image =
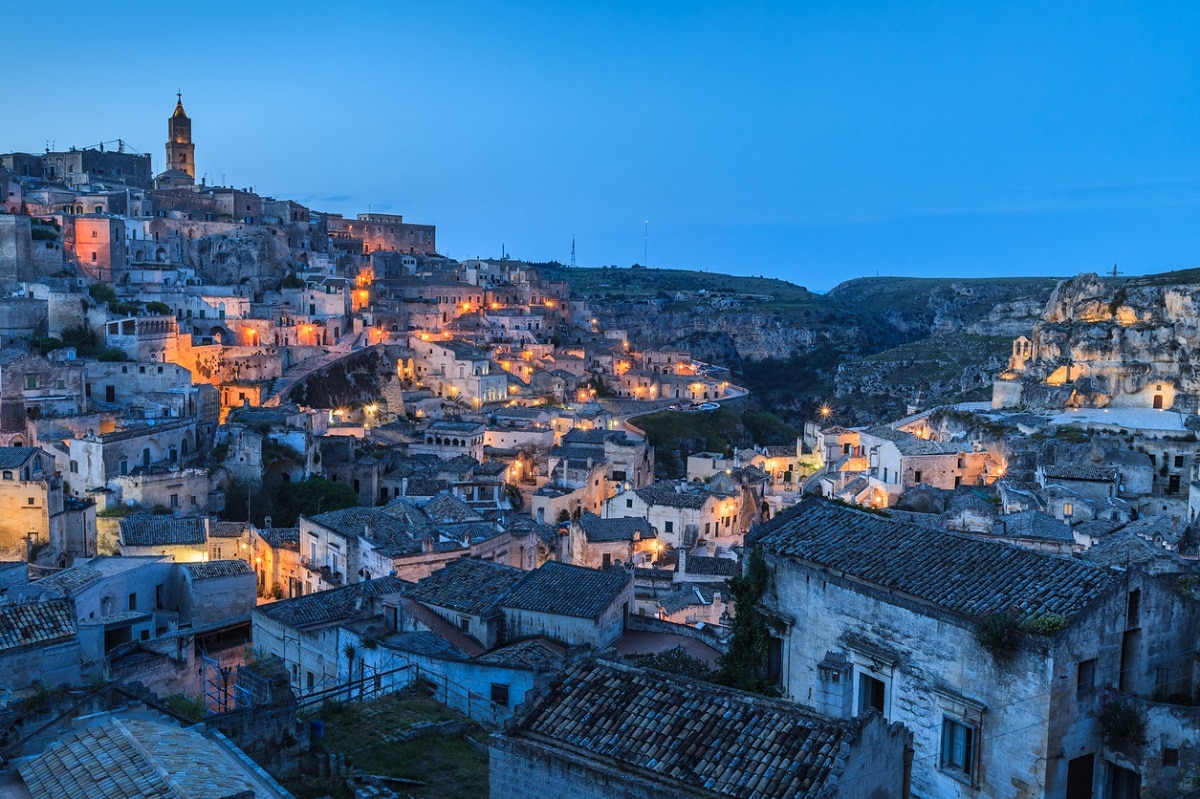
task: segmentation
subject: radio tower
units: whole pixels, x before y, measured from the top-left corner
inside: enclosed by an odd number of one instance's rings
[[[571,255],[570,266],[572,268],[576,268],[576,256],[575,237],[573,234],[572,239]]]

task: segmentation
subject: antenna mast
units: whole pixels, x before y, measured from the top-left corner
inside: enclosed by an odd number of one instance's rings
[[[570,268],[576,268],[576,245],[574,233],[572,237],[571,253]]]

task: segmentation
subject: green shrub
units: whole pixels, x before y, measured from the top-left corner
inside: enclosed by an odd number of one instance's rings
[[[987,613],[979,618],[976,623],[975,636],[978,643],[997,657],[1004,657],[1011,653],[1016,647],[1016,635],[1020,627],[1017,613],[1012,609]]]
[[[1100,708],[1099,719],[1103,728],[1106,741],[1118,743],[1128,743],[1141,744],[1145,742],[1145,731],[1147,722],[1137,705],[1115,698],[1107,701]]]
[[[1025,632],[1036,635],[1047,636],[1053,636],[1068,625],[1069,620],[1060,614],[1050,613],[1044,613],[1027,619],[1020,624],[1020,629]]]

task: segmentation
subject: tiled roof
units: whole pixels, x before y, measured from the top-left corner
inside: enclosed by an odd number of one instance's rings
[[[311,517],[311,521],[334,531],[347,538],[359,537],[368,540],[376,550],[384,554],[398,555],[421,551],[420,539],[426,532],[423,514],[400,516],[388,509],[353,507],[329,512]]]
[[[544,673],[561,670],[565,662],[565,648],[560,645],[543,638],[536,638],[519,641],[490,651],[473,659],[477,663],[502,666],[526,670],[536,670]]]
[[[685,586],[659,598],[657,603],[667,614],[672,614],[690,607],[702,605],[709,605],[712,601],[711,597],[705,597],[696,586]]]
[[[71,595],[76,590],[94,582],[103,576],[100,571],[85,564],[79,564],[36,581],[37,587],[46,588],[67,595]]]
[[[24,464],[38,449],[30,447],[0,447],[0,468],[7,469],[17,468]]]
[[[295,548],[299,542],[299,527],[291,527],[289,528],[272,528],[259,530],[258,535],[272,547],[282,547]]]
[[[550,746],[563,745],[656,782],[668,781],[686,794],[745,798],[794,797],[825,795],[820,790],[837,779],[837,757],[857,736],[858,722],[829,720],[807,713],[792,703],[769,699],[663,673],[604,662],[585,662],[569,667],[527,711],[510,734],[533,738]]]
[[[343,587],[258,606],[255,612],[289,626],[298,627],[335,622],[349,619],[360,613],[371,598],[402,592],[414,584],[395,577],[389,576],[353,584]]]
[[[242,537],[247,531],[247,523],[234,521],[211,521],[209,527],[209,534],[211,537],[232,538]]]
[[[57,641],[73,637],[77,631],[73,607],[70,599],[53,599],[48,601],[25,603],[10,603],[0,604],[0,652],[20,647]]]
[[[685,565],[687,574],[700,575],[707,575],[731,577],[740,575],[740,567],[737,560],[729,558],[701,556],[695,556],[689,555],[686,559]]]
[[[646,519],[638,517],[603,519],[593,513],[584,512],[578,522],[589,542],[598,543],[624,541],[633,541],[641,539],[656,538],[655,531]]]
[[[1001,537],[1037,539],[1067,543],[1074,543],[1074,537],[1069,527],[1064,523],[1040,511],[1030,510],[998,517],[992,528],[992,534]]]
[[[65,797],[104,797],[110,799],[178,799],[185,797],[224,797],[249,795],[265,799],[285,796],[275,785],[268,787],[260,776],[253,776],[234,754],[197,731],[150,719],[111,718],[64,736],[37,756],[18,763],[16,767],[33,799],[61,799]]]
[[[526,574],[519,569],[498,563],[468,558],[463,558],[450,563],[440,570],[421,580],[412,588],[405,592],[407,597],[426,604],[473,615],[483,615],[513,586]]]
[[[199,580],[248,574],[253,574],[252,570],[246,561],[231,559],[229,560],[218,560],[203,562],[182,564],[190,573],[193,580]]]
[[[478,521],[483,519],[482,515],[471,508],[467,503],[448,493],[442,492],[424,504],[421,508],[429,519],[435,523],[442,522],[457,522]]]
[[[1100,596],[1114,583],[1115,578],[1102,569],[1068,558],[1037,553],[1003,543],[974,540],[892,520],[812,498],[779,515],[762,527],[755,540],[768,552],[812,563],[931,603],[950,612],[973,618],[997,610],[1019,607],[1024,617],[1052,613],[1071,618]]]
[[[655,483],[655,484],[635,491],[636,495],[649,505],[653,505],[690,509],[700,509],[712,495],[706,492],[693,490],[685,484],[675,483]],[[677,490],[678,485],[684,490]]]
[[[1116,478],[1116,468],[1083,463],[1063,463],[1061,464],[1048,464],[1041,466],[1044,477],[1051,479],[1058,479],[1103,482],[1113,482]]]
[[[205,524],[202,518],[177,519],[169,516],[139,514],[120,519],[120,541],[123,546],[161,546],[184,545],[203,545],[207,543]]]
[[[601,571],[552,561],[548,561],[534,571],[525,573],[523,577],[499,603],[502,607],[596,620],[619,596],[631,579],[630,575],[620,570]]]

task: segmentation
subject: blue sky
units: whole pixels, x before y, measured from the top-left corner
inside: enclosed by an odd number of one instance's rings
[[[456,257],[511,255],[532,260],[568,260],[573,235],[580,265],[629,264],[643,260],[643,221],[649,219],[649,265],[777,276],[823,291],[846,278],[877,274],[989,276],[1103,271],[1116,263],[1127,274],[1200,266],[1200,5],[1155,3],[791,2],[227,3],[199,4],[55,4],[54,16],[71,24],[46,26],[45,7],[23,4],[9,10],[9,35],[0,52],[10,78],[0,103],[0,151],[82,146],[120,137],[161,164],[166,120],[179,88],[193,122],[198,170],[217,181],[339,212],[386,211],[438,226],[441,249]],[[37,33],[70,29],[69,37],[42,38]]]

